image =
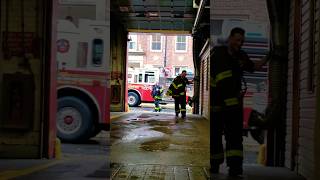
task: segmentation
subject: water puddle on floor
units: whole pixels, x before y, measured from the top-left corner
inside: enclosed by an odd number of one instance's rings
[[[149,125],[154,126],[166,126],[172,125],[176,124],[172,121],[167,121],[155,120],[152,120],[148,121]]]
[[[201,142],[196,140],[180,139],[175,139],[171,141],[171,144],[178,145],[186,146],[191,147],[199,147],[201,146]]]
[[[149,129],[151,128],[149,127],[144,126],[144,127],[137,128],[135,129],[131,129],[127,131],[126,132],[125,136],[122,137],[120,141],[123,143],[126,143],[136,141],[144,141],[147,139],[159,138],[163,138],[163,137],[165,134],[159,131],[154,131]],[[111,134],[113,134],[112,132]]]
[[[110,134],[110,138],[119,139],[126,135],[127,134],[121,131],[117,130],[118,131],[112,131]]]
[[[156,126],[158,127],[154,127],[150,129],[156,131],[161,132],[167,134],[173,134],[173,132],[171,128],[164,126]]]
[[[170,144],[170,140],[168,139],[164,139],[165,138],[161,139],[157,139],[149,141],[147,141],[141,144],[140,147],[142,149],[146,151],[157,151],[161,150],[163,151],[167,149],[168,147],[169,149]]]
[[[180,131],[179,132],[184,135],[196,135],[196,133],[194,129],[180,129]]]

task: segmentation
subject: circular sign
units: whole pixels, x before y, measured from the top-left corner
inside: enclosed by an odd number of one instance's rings
[[[61,53],[65,53],[69,51],[70,45],[68,40],[64,39],[60,39],[58,40],[57,41],[57,51]]]

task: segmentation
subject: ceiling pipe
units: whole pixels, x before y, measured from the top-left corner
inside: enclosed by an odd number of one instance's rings
[[[196,17],[194,23],[192,30],[192,34],[194,34],[196,32],[197,26],[199,23],[201,17],[203,13],[204,7],[205,9],[206,0],[201,0],[199,7],[197,11]]]

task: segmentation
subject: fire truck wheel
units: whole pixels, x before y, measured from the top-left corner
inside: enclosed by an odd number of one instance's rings
[[[131,107],[135,107],[139,105],[140,103],[140,99],[137,93],[133,92],[129,92],[128,95],[128,105]]]
[[[67,96],[58,99],[58,109],[56,125],[57,125],[57,135],[62,141],[69,142],[75,142],[73,143],[82,142],[88,140],[92,134],[93,124],[92,119],[92,115],[90,109],[86,103],[75,97]]]

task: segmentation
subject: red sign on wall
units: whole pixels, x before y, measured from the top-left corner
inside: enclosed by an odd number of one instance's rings
[[[10,56],[21,56],[23,55],[23,51],[25,53],[33,53],[33,47],[34,33],[32,32],[23,32],[25,33],[19,32],[3,32],[3,39],[4,45],[3,43],[4,52],[8,54]]]

